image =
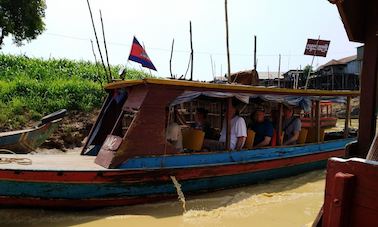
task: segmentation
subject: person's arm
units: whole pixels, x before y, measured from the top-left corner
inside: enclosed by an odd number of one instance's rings
[[[265,136],[263,141],[256,145],[255,147],[261,147],[268,146],[270,143],[272,137],[266,136]]]
[[[285,141],[283,145],[288,145],[293,143],[297,141],[299,137],[299,131],[294,132],[294,135],[291,137],[286,141]]]
[[[237,150],[241,150],[244,143],[246,137],[237,137],[237,141],[235,149]]]

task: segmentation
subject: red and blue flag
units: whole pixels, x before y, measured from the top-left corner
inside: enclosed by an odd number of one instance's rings
[[[128,59],[135,62],[139,63],[144,67],[157,71],[155,67],[144,49],[140,44],[136,38],[134,37],[130,54]]]

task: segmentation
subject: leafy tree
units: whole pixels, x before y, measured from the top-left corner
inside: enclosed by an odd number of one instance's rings
[[[306,65],[303,70],[303,72],[304,73],[300,74],[299,80],[300,80],[299,84],[302,86],[304,86],[306,82],[307,77],[310,70],[310,76],[313,72],[313,67],[310,65]]]
[[[44,31],[45,27],[43,20],[45,16],[45,12],[46,6],[45,0],[0,0],[0,50],[3,43],[3,38],[11,34],[13,35],[13,42],[17,45],[22,45],[22,41],[25,40],[30,41],[34,39]]]

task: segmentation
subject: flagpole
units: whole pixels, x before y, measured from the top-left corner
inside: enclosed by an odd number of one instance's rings
[[[318,39],[316,44],[316,48],[312,59],[311,64],[309,71],[307,75],[305,86],[305,90],[307,89],[310,75],[312,70],[313,63],[317,52],[318,51],[318,47],[320,38],[320,34],[318,37]]]

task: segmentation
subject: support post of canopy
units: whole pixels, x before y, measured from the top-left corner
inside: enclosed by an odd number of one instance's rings
[[[232,98],[228,98],[227,101],[226,118],[226,150],[230,150],[230,146],[231,130],[231,118],[232,118],[231,114],[232,102]]]
[[[321,127],[320,114],[320,102],[321,101],[317,100],[315,102],[315,126],[316,130],[315,137],[317,143],[319,143],[321,139],[320,136]]]
[[[279,118],[277,135],[277,139],[276,144],[280,146],[281,144],[282,146],[282,143],[281,138],[283,134],[282,130],[283,128],[282,123],[283,125],[282,117],[283,119],[283,105],[281,102],[279,105]]]
[[[344,138],[347,138],[349,134],[349,124],[351,116],[350,111],[351,113],[351,97],[347,97],[346,109],[345,122],[344,134]]]

